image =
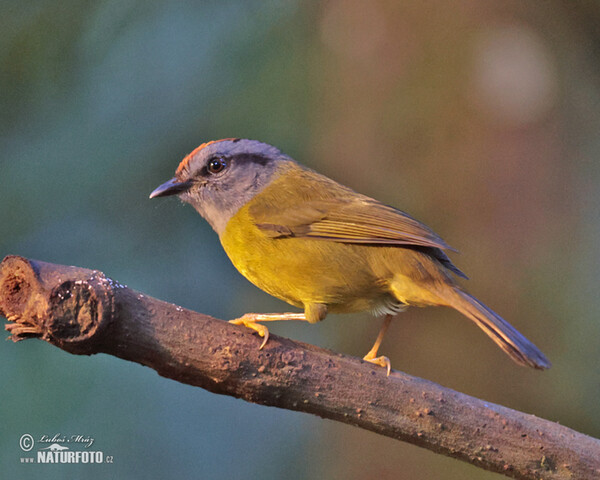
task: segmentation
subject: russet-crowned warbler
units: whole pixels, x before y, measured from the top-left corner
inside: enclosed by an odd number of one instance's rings
[[[261,349],[268,339],[268,329],[257,321],[284,320],[304,320],[315,324],[328,314],[367,311],[387,316],[374,346],[363,359],[390,369],[390,361],[376,354],[392,316],[410,306],[446,306],[456,309],[476,324],[517,363],[540,369],[550,368],[550,363],[540,350],[502,318],[456,284],[453,276],[466,277],[450,260],[443,250],[451,248],[428,227],[401,211],[361,194],[301,165],[272,146],[258,141],[236,138],[213,141],[202,144],[182,160],[173,178],[153,191],[149,198],[173,195],[190,204],[203,216],[218,234],[223,247],[233,264],[247,279],[266,292],[304,310],[304,313],[248,314],[231,322],[255,329],[264,339]]]

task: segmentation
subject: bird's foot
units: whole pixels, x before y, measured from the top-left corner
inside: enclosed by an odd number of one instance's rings
[[[391,371],[391,362],[387,357],[383,356],[377,356],[378,350],[392,319],[392,315],[388,314],[385,318],[375,343],[372,348],[362,359],[366,361],[378,365],[387,369],[387,376],[389,376]]]
[[[391,363],[388,357],[384,356],[379,356],[377,357],[370,352],[362,359],[366,361],[382,367],[386,368],[387,372],[387,376],[389,376],[391,371]]]
[[[247,313],[241,317],[228,322],[237,325],[243,325],[257,332],[264,339],[259,349],[262,349],[267,342],[269,337],[269,332],[266,326],[256,322],[271,321],[293,320],[306,321],[306,317],[304,313],[268,313],[264,314],[254,313]]]
[[[260,314],[246,314],[239,318],[228,321],[235,325],[242,325],[253,330],[257,332],[260,337],[263,337],[263,340],[259,348],[260,351],[263,348],[267,342],[269,337],[269,333],[268,328],[261,324],[256,322],[259,320],[255,317]]]

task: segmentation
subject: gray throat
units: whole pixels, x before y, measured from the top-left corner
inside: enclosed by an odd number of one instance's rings
[[[181,199],[185,202],[190,203],[211,226],[218,235],[222,235],[230,219],[245,205],[270,184],[276,174],[277,168],[281,164],[281,160],[288,161],[294,161],[283,156],[273,160],[267,164],[249,163],[239,166],[226,177],[221,178],[218,182],[208,182],[199,189],[196,194],[190,193],[181,194]]]

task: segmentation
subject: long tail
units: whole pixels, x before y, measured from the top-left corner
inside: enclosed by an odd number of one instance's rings
[[[450,299],[445,296],[449,306],[454,308],[473,321],[505,352],[518,364],[539,369],[547,369],[552,365],[542,352],[531,342],[506,321],[474,297],[458,288],[454,288]]]

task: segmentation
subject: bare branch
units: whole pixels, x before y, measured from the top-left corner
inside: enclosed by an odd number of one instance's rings
[[[272,335],[264,349],[258,350],[261,340],[247,329],[149,297],[121,285],[97,271],[51,264],[9,255],[0,266],[0,313],[9,319],[6,328],[14,341],[32,337],[40,338],[73,354],[106,353],[151,367],[164,377],[256,403],[310,413],[356,426],[429,449],[514,478],[525,479],[600,478],[600,441],[555,423],[468,396],[425,380],[395,371],[387,378],[384,370],[358,359]]]

